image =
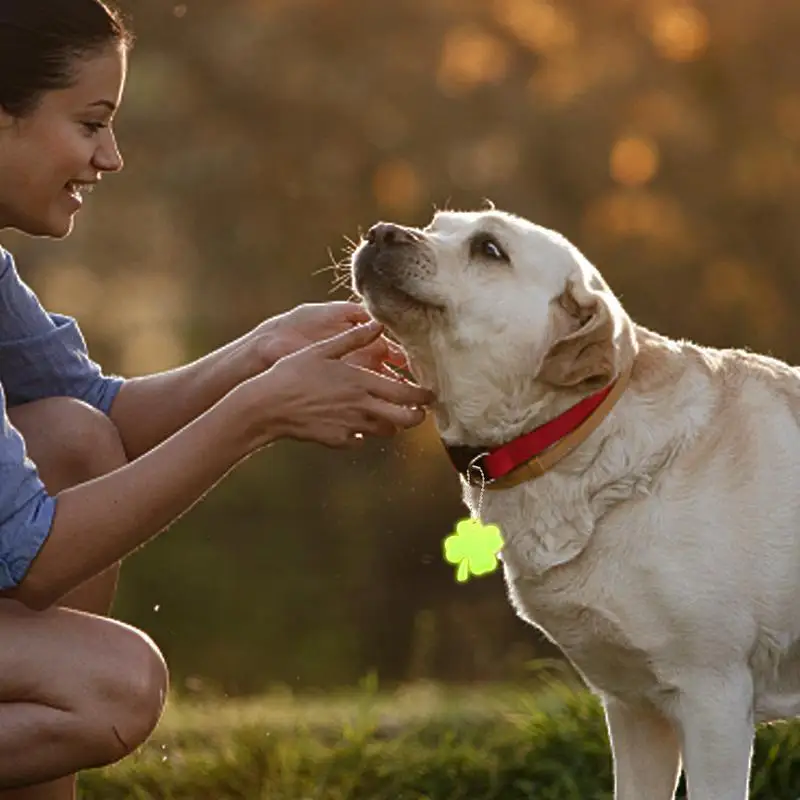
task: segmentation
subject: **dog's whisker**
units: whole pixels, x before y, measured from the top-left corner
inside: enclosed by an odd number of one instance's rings
[[[332,294],[344,289],[348,288],[348,281],[343,280],[339,280],[332,283],[328,291],[328,294]]]
[[[337,291],[349,285],[349,276],[344,276],[333,281],[332,286],[330,291],[332,292]]]
[[[331,271],[340,268],[335,263],[330,265],[326,266],[312,272],[312,276],[315,276],[327,271]]]

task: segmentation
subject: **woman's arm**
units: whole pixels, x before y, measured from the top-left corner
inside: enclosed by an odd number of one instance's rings
[[[251,410],[238,396],[232,395],[200,416],[181,431],[135,461],[109,474],[59,493],[56,497],[56,509],[51,531],[19,586],[4,594],[38,610],[53,604],[75,587],[129,554],[157,534],[191,507],[238,463],[254,450],[253,426],[247,424]],[[268,432],[262,443],[275,438]]]
[[[150,449],[208,409],[236,385],[272,365],[272,349],[267,346],[272,337],[274,325],[269,319],[246,335],[190,365],[160,374],[126,381],[104,377],[100,366],[91,360],[78,324],[72,317],[47,313],[34,292],[21,279],[12,256],[0,247],[0,378],[10,407],[46,397],[65,396],[78,398],[108,413],[117,426],[130,460]]]
[[[264,322],[239,339],[189,365],[163,373],[126,381],[119,390],[108,413],[118,429],[129,459],[135,459],[201,414],[237,385],[250,378],[269,369],[279,359],[370,320],[368,313],[359,304],[340,301],[304,304]],[[384,364],[403,364],[402,352],[381,336],[369,346],[349,356],[351,363],[396,378]]]
[[[208,410],[236,386],[268,368],[264,349],[257,337],[249,334],[190,364],[163,373],[126,380],[119,390],[110,408],[109,415],[118,430],[129,459],[133,460],[144,454]]]
[[[34,608],[47,608],[79,584],[99,573],[143,545],[191,507],[241,460],[279,437],[313,441],[336,447],[349,445],[355,433],[392,435],[398,430],[420,424],[426,415],[418,407],[433,401],[429,391],[348,365],[341,359],[350,353],[370,345],[383,330],[380,326],[360,326],[281,360],[273,369],[241,383],[208,410],[136,460],[111,473],[63,491],[55,496],[55,512],[50,532],[16,588],[1,593]]]

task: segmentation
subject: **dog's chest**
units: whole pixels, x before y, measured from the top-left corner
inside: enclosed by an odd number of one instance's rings
[[[530,567],[532,557],[529,549],[533,541],[530,522],[533,513],[529,503],[508,504],[507,500],[491,498],[486,505],[483,521],[499,523],[506,542],[502,557],[505,578],[511,603],[520,617],[540,629],[557,644],[589,683],[601,691],[621,697],[639,697],[657,692],[659,684],[649,653],[663,641],[664,632],[653,626],[642,625],[637,616],[643,612],[642,606],[631,601],[631,592],[638,593],[635,587],[620,585],[618,577],[608,571],[609,560],[598,558],[597,548],[603,549],[603,532],[597,529],[581,554],[567,563],[537,575]],[[556,523],[549,531],[557,539],[561,534]]]
[[[560,648],[591,685],[604,692],[623,698],[650,695],[658,689],[659,681],[647,652],[652,642],[640,640],[635,627],[617,609],[613,597],[598,596],[588,591],[584,597],[572,587],[560,587],[550,580],[535,582],[510,578],[506,572],[506,578],[511,601],[518,614],[528,622],[544,631]]]

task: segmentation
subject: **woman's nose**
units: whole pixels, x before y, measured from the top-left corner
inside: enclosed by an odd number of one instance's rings
[[[105,131],[107,135],[103,137],[94,155],[93,164],[98,170],[106,172],[118,172],[123,168],[124,162],[122,158],[115,138],[110,131]]]

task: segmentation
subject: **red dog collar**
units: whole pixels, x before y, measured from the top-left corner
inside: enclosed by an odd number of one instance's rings
[[[587,438],[603,420],[624,390],[629,374],[625,373],[601,390],[588,396],[551,420],[509,442],[492,449],[454,445],[445,445],[448,456],[456,469],[474,486],[484,485],[488,488],[505,488],[542,475]]]

